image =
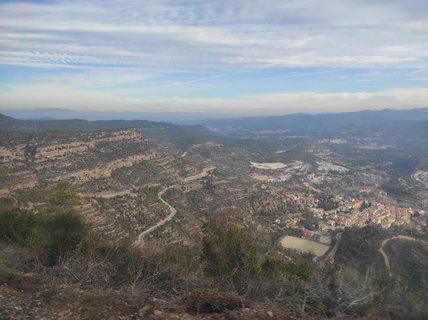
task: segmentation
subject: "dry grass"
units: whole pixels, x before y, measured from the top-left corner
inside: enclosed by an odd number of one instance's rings
[[[300,250],[298,251],[308,252],[312,253],[319,257],[322,256],[328,251],[329,247],[330,246],[326,245],[312,241],[299,238],[291,236],[286,236],[281,239],[281,245],[286,248]]]

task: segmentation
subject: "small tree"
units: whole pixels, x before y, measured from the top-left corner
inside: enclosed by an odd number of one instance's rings
[[[15,209],[10,209],[0,213],[0,239],[11,243],[15,243],[19,245],[26,246],[31,246],[35,244],[37,237],[37,227],[41,220],[31,211],[22,209],[14,208]]]
[[[47,187],[40,192],[40,197],[42,201],[51,206],[63,207],[67,207],[79,204],[80,200],[79,199],[78,192],[77,188],[73,186],[70,182],[66,181],[61,181],[56,184],[48,187]]]

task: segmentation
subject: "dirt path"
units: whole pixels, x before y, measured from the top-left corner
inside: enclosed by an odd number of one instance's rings
[[[127,195],[136,196],[138,195],[130,189],[124,189],[126,190],[116,191],[106,191],[90,193],[82,193],[82,196],[86,198],[99,198],[110,199],[117,196],[123,196]]]
[[[389,258],[385,251],[384,252],[384,247],[389,241],[397,239],[414,241],[426,243],[428,243],[428,242],[421,240],[416,239],[412,237],[401,235],[397,236],[395,236],[384,240],[381,245],[379,249],[379,251],[383,257],[385,265],[387,268],[390,276],[392,276],[392,274],[390,268],[390,263]]]
[[[197,180],[204,177],[208,175],[210,171],[212,171],[217,168],[213,166],[211,167],[210,167],[203,169],[200,173],[184,178],[183,181],[186,182]]]

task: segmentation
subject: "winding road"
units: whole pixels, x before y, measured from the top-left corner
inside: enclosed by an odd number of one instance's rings
[[[176,186],[178,185],[173,185],[163,189],[159,192],[158,193],[158,197],[162,203],[166,205],[170,211],[170,214],[165,218],[156,223],[156,224],[140,233],[136,242],[136,243],[139,247],[143,247],[144,245],[144,237],[169,221],[176,215],[177,211],[177,210],[162,198],[162,196],[167,190],[178,187]]]
[[[162,198],[163,194],[168,190],[173,188],[177,188],[180,184],[176,184],[166,187],[158,192],[158,197],[161,202],[169,208],[170,214],[165,218],[161,220],[154,225],[145,230],[139,234],[138,238],[134,243],[141,248],[144,246],[144,237],[169,221],[176,215],[177,211],[174,207]],[[183,179],[183,182],[187,182],[196,180],[206,176],[211,171],[215,169],[215,167],[210,167],[203,169],[200,173]]]

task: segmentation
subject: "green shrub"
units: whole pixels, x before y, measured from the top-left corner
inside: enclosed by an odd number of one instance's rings
[[[268,257],[264,260],[261,266],[262,275],[264,279],[268,280],[272,280],[277,278],[288,279],[297,279],[305,281],[309,280],[313,271],[313,264],[305,260],[301,257],[297,255],[290,260],[286,260],[282,258]]]
[[[87,227],[81,216],[72,210],[64,210],[52,215],[46,216],[42,228],[44,232],[43,247],[46,257],[48,265],[53,265],[57,263],[60,258],[71,253],[76,250],[81,241],[87,233]]]
[[[258,275],[259,271],[257,255],[257,245],[255,239],[246,229],[221,221],[207,223],[203,227],[204,236],[203,241],[203,250],[202,257],[205,263],[205,273],[220,280],[230,281],[234,287],[238,292],[242,292],[246,290],[254,278]]]
[[[47,205],[60,207],[71,206],[79,204],[79,199],[78,192],[77,188],[67,181],[61,181],[56,184],[45,188],[39,192],[38,196],[39,200],[45,202]]]
[[[261,270],[262,274],[265,279],[275,279],[275,278],[284,276],[286,272],[287,268],[286,262],[282,259],[275,258],[271,257],[267,257],[263,262],[261,266]]]
[[[15,208],[0,212],[0,239],[7,242],[17,244],[23,246],[32,246],[36,244],[38,240],[38,236],[37,229],[40,224],[41,220],[38,216],[31,211],[22,209]]]
[[[62,256],[72,253],[87,233],[87,227],[82,217],[72,209],[65,209],[59,205],[70,205],[76,201],[77,194],[75,189],[69,184],[65,182],[44,189],[43,193],[51,204],[43,208],[40,213],[34,213],[33,211],[16,208],[8,209],[0,212],[0,240],[19,245],[39,249],[42,256],[48,265],[55,265]]]

